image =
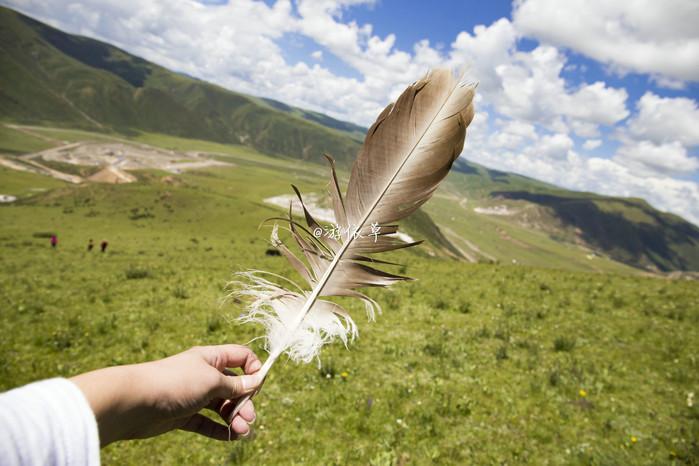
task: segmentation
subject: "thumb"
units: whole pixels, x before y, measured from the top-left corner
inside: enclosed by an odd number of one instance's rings
[[[247,394],[251,393],[261,386],[262,379],[259,374],[232,376],[221,374],[221,380],[217,392],[217,396],[224,399],[235,399]]]

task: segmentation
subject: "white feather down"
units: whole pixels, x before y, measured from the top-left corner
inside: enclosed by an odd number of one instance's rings
[[[308,363],[317,357],[323,345],[338,339],[346,346],[355,339],[358,333],[356,324],[345,310],[335,303],[325,300],[317,300],[298,328],[291,334],[293,323],[310,293],[303,290],[299,293],[286,290],[260,276],[260,271],[237,273],[245,280],[233,282],[237,289],[232,295],[250,298],[251,303],[239,319],[243,323],[257,323],[265,326],[265,349],[273,354],[284,350],[293,361]]]

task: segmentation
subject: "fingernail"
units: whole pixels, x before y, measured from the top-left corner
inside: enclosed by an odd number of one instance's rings
[[[262,365],[260,361],[259,360],[255,360],[250,366],[250,370],[251,372],[255,372],[260,369]]]

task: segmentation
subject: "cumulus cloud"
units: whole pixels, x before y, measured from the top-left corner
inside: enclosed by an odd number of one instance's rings
[[[540,46],[528,53],[516,52],[509,63],[505,63],[496,67],[496,73],[500,80],[502,92],[496,97],[494,102],[502,113],[512,117],[542,124],[554,130],[566,132],[569,128],[583,137],[591,137],[596,136],[599,124],[611,125],[627,117],[628,113],[626,106],[627,92],[623,89],[612,88],[601,82],[585,84],[574,90],[568,89],[565,81],[561,76],[561,72],[566,62],[565,56],[556,48],[549,46]]]
[[[631,2],[600,0],[517,0],[514,5],[513,18],[516,29],[523,34],[535,37],[550,44],[568,47],[601,62],[609,64],[621,71],[629,70],[642,73],[656,74],[680,80],[699,81],[699,28],[699,8],[694,0],[636,0]]]
[[[696,102],[688,98],[666,98],[660,97],[651,92],[646,92],[639,100],[637,104],[638,113],[628,123],[629,132],[634,136],[649,140],[659,144],[676,141],[686,146],[692,146],[699,145],[699,109]]]
[[[275,98],[367,125],[390,98],[394,99],[406,85],[434,66],[470,66],[469,75],[478,81],[486,103],[497,104],[501,113],[533,122],[546,122],[550,128],[573,132],[586,137],[595,137],[598,124],[612,124],[626,116],[626,92],[597,82],[569,90],[560,75],[566,57],[553,47],[540,47],[530,53],[516,52],[517,33],[508,18],[501,18],[489,26],[479,25],[471,33],[464,31],[457,36],[444,56],[425,39],[416,42],[411,53],[395,48],[395,35],[377,36],[371,25],[343,21],[342,12],[349,6],[370,3],[374,0],[299,0],[292,6],[291,0],[279,0],[271,6],[260,1],[242,0],[213,6],[185,0],[143,2],[139,0],[76,0],[68,2],[35,0],[9,0],[10,4],[68,30],[106,40],[163,65],[241,91]],[[322,64],[323,53],[320,49],[311,54],[314,63],[286,63],[282,48],[287,34],[300,34],[311,39],[358,72],[359,77],[340,76]]]
[[[499,66],[511,62],[517,38],[514,28],[509,20],[505,18],[501,18],[489,26],[481,25],[476,26],[472,34],[466,31],[460,32],[452,44],[449,64],[454,67],[466,65],[470,67],[468,71],[469,75],[480,82],[478,93],[482,93],[492,99],[501,89],[500,80],[495,70]]]
[[[593,150],[601,146],[602,144],[602,140],[598,139],[588,139],[590,140],[586,140],[583,144],[583,148],[587,150]]]
[[[555,133],[557,134],[545,135],[542,137],[534,144],[527,147],[522,153],[531,157],[542,158],[566,159],[569,155],[574,146],[574,142],[568,135],[560,133]]]
[[[497,122],[499,129],[491,134],[491,145],[495,148],[499,148],[516,149],[525,143],[537,140],[538,136],[535,126],[533,124],[515,120],[500,120]]]
[[[659,144],[644,140],[637,143],[630,143],[620,147],[612,159],[617,162],[630,168],[640,174],[652,174],[683,175],[690,174],[699,168],[699,159],[689,156],[685,148],[678,142]]]

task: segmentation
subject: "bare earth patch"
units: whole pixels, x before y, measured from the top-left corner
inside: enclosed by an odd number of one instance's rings
[[[116,184],[129,183],[137,180],[135,177],[129,173],[114,166],[108,166],[87,178],[89,181],[107,183]]]
[[[34,153],[23,155],[16,158],[0,157],[0,164],[9,168],[43,174],[72,183],[81,183],[85,181],[108,183],[129,183],[137,180],[128,170],[156,169],[178,174],[184,171],[220,166],[232,166],[232,164],[212,159],[199,152],[181,152],[161,149],[143,144],[120,142],[79,142],[66,144]],[[84,166],[104,167],[101,170],[86,179],[51,168],[40,162],[49,161]]]
[[[505,205],[498,205],[491,207],[476,207],[473,209],[475,213],[487,215],[504,216],[511,216],[516,214],[520,211],[510,209]]]

